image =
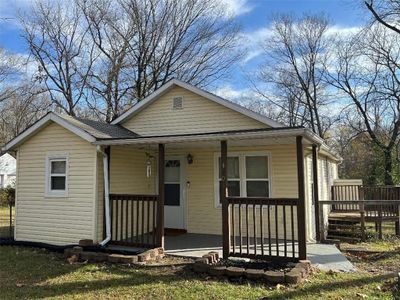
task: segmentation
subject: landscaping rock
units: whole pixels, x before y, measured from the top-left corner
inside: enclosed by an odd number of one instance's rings
[[[217,262],[218,262],[220,257],[219,258],[219,253],[215,251],[213,251],[208,253],[214,257],[214,261]]]
[[[285,274],[285,282],[288,283],[292,284],[296,284],[300,282],[301,282],[302,278],[302,272],[297,269],[292,269],[292,270]]]
[[[195,263],[201,263],[208,264],[208,258],[207,258],[201,257],[203,258],[197,258],[195,261]]]
[[[228,277],[230,277],[235,278],[240,277],[244,275],[245,270],[244,268],[234,267],[227,267],[225,273]]]
[[[249,279],[258,279],[262,277],[264,273],[264,271],[260,269],[246,269],[245,274],[245,276]]]
[[[80,254],[80,259],[86,261],[86,260],[92,262],[103,262],[108,260],[108,254],[100,252],[93,252],[85,251]]]
[[[208,273],[213,276],[221,276],[225,275],[226,271],[226,267],[224,266],[213,266],[208,269]]]
[[[311,270],[311,262],[308,260],[300,260],[295,266],[295,268],[302,268],[306,270],[308,274],[308,272]]]
[[[138,261],[138,256],[132,255],[123,255],[115,254],[112,254],[108,255],[108,261],[114,263],[122,263],[127,264],[134,263]]]
[[[93,240],[89,239],[83,239],[79,241],[79,246],[84,247],[89,246],[93,246],[94,244],[93,245]]]
[[[72,264],[78,262],[79,258],[79,256],[75,254],[70,256],[67,258],[68,263]]]
[[[72,248],[72,252],[75,253],[79,253],[83,252],[83,248],[79,246],[76,246]]]
[[[208,263],[207,261],[208,264],[213,264],[215,263],[214,258],[214,256],[210,254],[206,254],[201,257],[207,259]]]
[[[199,262],[195,262],[193,266],[193,270],[198,273],[204,273],[208,272],[209,268],[209,265],[205,263]]]
[[[146,251],[146,252],[141,253],[137,255],[137,258],[139,262],[145,262],[151,259],[151,255],[150,253]]]
[[[284,272],[280,271],[265,271],[264,275],[263,275],[265,280],[272,283],[281,283],[285,282],[285,276]]]

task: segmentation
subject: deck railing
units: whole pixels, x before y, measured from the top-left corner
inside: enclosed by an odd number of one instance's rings
[[[348,216],[343,209],[339,211],[334,209],[337,204],[337,200],[323,201],[319,201],[320,207],[320,228],[323,229],[320,234],[321,235],[320,239],[325,240],[324,232],[324,220],[323,216],[324,212],[324,206],[330,206],[334,212],[342,213],[342,220],[351,220],[360,223],[361,234],[361,238],[364,242],[366,239],[366,223],[369,222],[375,223],[378,234],[378,238],[382,239],[383,235],[382,224],[385,222],[395,222],[395,234],[400,236],[400,199],[394,200],[382,200],[340,200],[342,206],[353,208],[347,212]]]
[[[132,195],[110,194],[111,235],[111,239],[110,243],[118,245],[142,247],[151,248],[156,247],[157,239],[157,226],[156,222],[157,206],[158,195]]]
[[[297,211],[298,199],[286,198],[255,198],[227,197],[228,204],[229,222],[230,237],[229,256],[238,257],[246,257],[256,259],[271,259],[287,261],[294,261],[298,260],[299,254],[299,244],[297,230]]]

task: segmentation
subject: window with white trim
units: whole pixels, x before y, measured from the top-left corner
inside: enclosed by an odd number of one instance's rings
[[[264,152],[262,153],[250,153],[230,154],[227,161],[227,172],[228,176],[227,180],[228,196],[235,197],[270,197],[271,180],[270,173],[270,155]],[[216,185],[215,192],[216,203],[218,207],[220,203],[221,173],[221,161],[220,156],[217,156],[216,163],[216,174],[218,174],[215,184]]]
[[[68,165],[68,158],[65,156],[59,156],[55,157],[47,157],[46,184],[46,192],[47,196],[58,196],[63,197],[67,196],[68,182],[68,177],[67,173]]]

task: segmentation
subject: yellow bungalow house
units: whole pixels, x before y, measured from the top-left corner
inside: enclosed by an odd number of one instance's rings
[[[16,241],[38,242],[54,245],[74,245],[84,238],[102,246],[115,245],[134,247],[150,247],[172,245],[174,235],[190,236],[192,241],[206,237],[218,237],[225,256],[306,258],[306,241],[315,240],[319,224],[318,211],[318,199],[329,199],[328,190],[337,175],[338,158],[311,130],[300,127],[286,127],[268,118],[174,78],[142,101],[135,105],[110,124],[52,113],[48,114],[3,147],[2,151],[10,153],[17,158],[16,216],[14,237]]]

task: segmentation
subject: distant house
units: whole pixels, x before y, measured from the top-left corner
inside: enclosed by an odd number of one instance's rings
[[[3,152],[13,153],[17,158],[16,214],[15,239],[19,241],[39,242],[56,245],[76,244],[83,239],[91,239],[95,244],[149,247],[164,246],[164,240],[173,235],[189,233],[194,242],[198,236],[222,236],[224,251],[236,255],[235,248],[253,242],[272,248],[271,244],[283,240],[286,245],[278,255],[287,255],[286,250],[290,248],[300,257],[305,256],[302,246],[306,241],[316,239],[315,190],[321,199],[329,199],[329,189],[337,175],[337,165],[340,160],[322,140],[308,129],[300,127],[286,127],[275,121],[174,78],[148,97],[132,107],[110,124],[52,113],[48,114],[3,147]],[[247,255],[258,247],[246,247]]]
[[[0,188],[3,188],[9,186],[14,186],[16,178],[16,159],[12,156],[7,153],[1,156],[0,157]]]

